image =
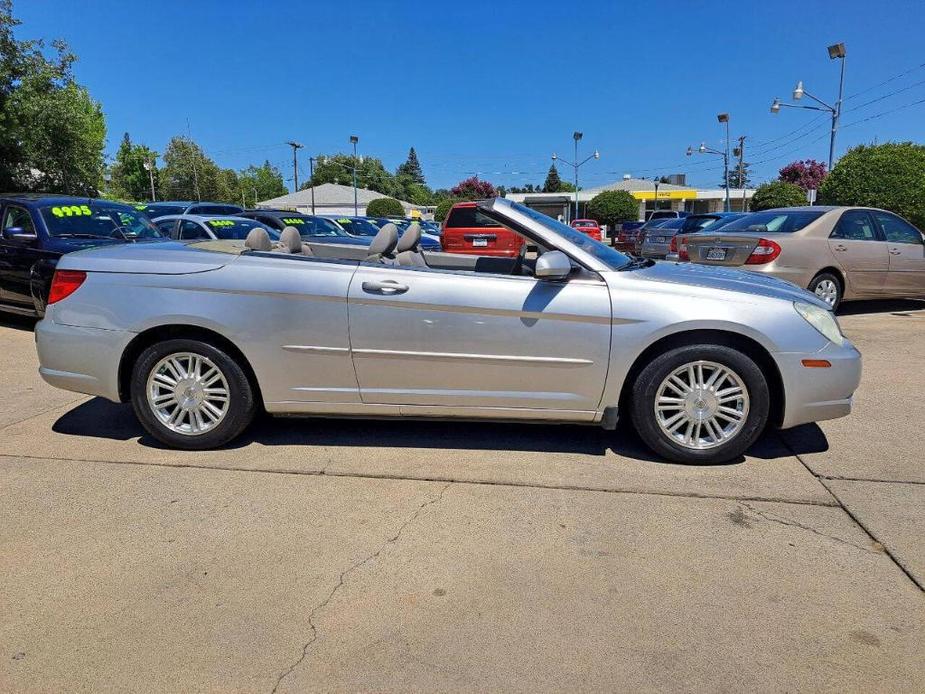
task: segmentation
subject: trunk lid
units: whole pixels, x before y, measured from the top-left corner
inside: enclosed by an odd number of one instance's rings
[[[760,239],[765,239],[780,242],[791,235],[786,233],[762,232],[708,233],[686,235],[687,252],[691,263],[735,267],[743,265],[755,249]]]
[[[57,268],[98,272],[171,275],[189,274],[219,269],[238,257],[237,253],[220,251],[172,241],[151,241],[98,247],[67,254],[57,264]]]

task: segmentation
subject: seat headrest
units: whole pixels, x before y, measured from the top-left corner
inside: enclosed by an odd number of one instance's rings
[[[374,257],[374,255],[387,257],[392,255],[398,243],[398,230],[395,224],[391,223],[386,223],[380,230],[374,238],[369,247],[368,254]]]
[[[252,250],[259,251],[272,251],[272,245],[269,234],[266,229],[259,227],[254,227],[248,234],[245,240],[245,247]]]
[[[303,243],[298,230],[292,226],[286,226],[281,233],[279,241],[282,247],[288,252],[294,254],[302,253]]]
[[[416,251],[421,239],[422,234],[419,222],[412,222],[402,234],[397,244],[396,252]]]

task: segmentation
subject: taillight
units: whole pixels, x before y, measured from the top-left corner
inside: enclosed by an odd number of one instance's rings
[[[757,245],[745,262],[745,264],[764,264],[769,263],[776,259],[780,254],[782,249],[779,244],[771,240],[761,238]]]
[[[83,283],[87,277],[86,272],[82,271],[68,270],[57,270],[54,274],[51,285],[47,304],[50,305],[62,300],[74,293]]]
[[[678,261],[689,261],[689,257],[687,247],[687,241],[686,237],[680,237],[676,235],[672,239],[670,245],[670,252],[678,254]]]

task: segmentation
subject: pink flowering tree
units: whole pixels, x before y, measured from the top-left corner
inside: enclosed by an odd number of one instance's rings
[[[818,190],[828,173],[826,165],[813,159],[806,159],[808,160],[795,161],[791,163],[779,170],[779,180],[785,182],[794,184],[799,186],[804,190],[814,189]]]
[[[460,182],[450,190],[452,196],[461,200],[478,200],[496,197],[497,192],[494,186],[489,182],[473,176]]]

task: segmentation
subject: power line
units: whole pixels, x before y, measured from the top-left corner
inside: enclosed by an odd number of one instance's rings
[[[840,128],[845,128],[849,127],[885,116],[920,104],[925,104],[925,99],[921,99],[916,101],[876,114],[852,122],[844,125],[841,125]]]
[[[843,113],[855,111],[893,96],[900,93],[907,91],[921,85],[925,85],[925,80],[920,81],[886,94],[863,103],[850,109],[846,109]]]
[[[874,90],[889,83],[901,78],[921,68],[925,67],[925,63],[922,63],[889,78],[877,84],[854,93],[844,98],[843,102]]]

